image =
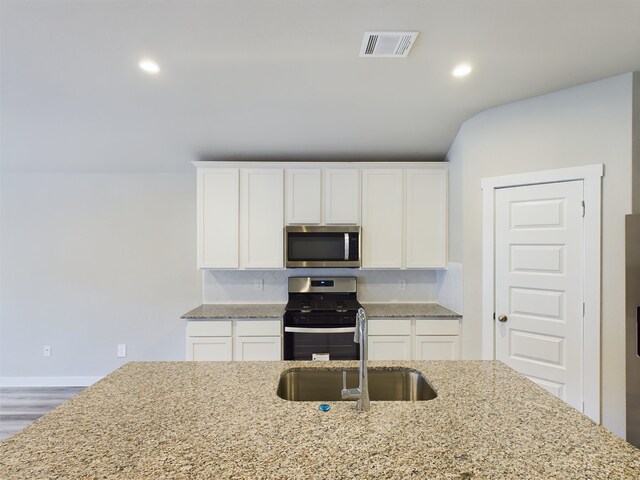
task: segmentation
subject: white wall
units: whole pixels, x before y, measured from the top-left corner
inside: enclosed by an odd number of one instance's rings
[[[465,358],[479,358],[481,347],[481,283],[482,267],[481,178],[556,168],[605,163],[605,175],[603,179],[603,209],[602,380],[603,425],[622,437],[625,433],[624,284],[624,215],[631,212],[632,190],[631,174],[632,158],[632,108],[633,74],[619,76],[488,110],[465,122],[448,154],[451,165],[451,194],[453,201],[463,202],[462,217],[453,218],[451,224],[451,258],[462,262],[464,270],[464,297],[463,350]]]
[[[185,323],[179,316],[201,302],[201,275],[196,268],[195,173],[188,174],[4,174],[2,178],[1,207],[1,242],[0,377],[83,377],[102,376],[129,360],[183,360],[185,355]],[[128,358],[116,358],[117,343],[127,343]],[[43,345],[52,345],[51,358],[43,358]]]

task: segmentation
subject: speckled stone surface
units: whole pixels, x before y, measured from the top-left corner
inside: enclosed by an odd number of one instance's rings
[[[241,318],[275,318],[282,319],[284,312],[285,304],[203,304],[182,316],[183,319],[194,320]]]
[[[465,361],[443,362],[371,362],[371,368],[410,367],[421,371],[439,393],[437,399],[421,402],[372,402],[370,412],[356,414],[353,402],[331,402],[330,412],[319,412],[317,402],[288,402],[275,395],[280,372],[290,368],[356,367],[356,362],[311,363],[307,362],[180,362],[127,364],[0,445],[0,479],[62,478],[157,479],[208,479],[241,478],[253,479],[304,478],[331,479],[353,478],[386,479],[640,479],[640,451],[618,438],[500,362]]]
[[[413,317],[426,318],[434,317],[447,318],[460,318],[463,316],[448,309],[437,303],[362,303],[369,318],[409,318]]]

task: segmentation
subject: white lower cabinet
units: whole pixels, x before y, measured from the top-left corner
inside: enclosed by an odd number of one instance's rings
[[[234,360],[241,361],[276,361],[281,359],[281,337],[276,336],[270,337],[238,337],[235,339],[234,352]]]
[[[370,360],[412,360],[412,339],[411,335],[412,327],[412,323],[410,319],[370,319],[368,326],[368,354]]]
[[[368,336],[368,352],[370,360],[411,360],[411,336]]]
[[[260,361],[281,360],[282,355],[281,336],[282,327],[280,320],[235,320],[234,345],[233,359],[239,361]]]
[[[457,336],[417,335],[415,342],[415,360],[455,360],[459,359],[459,337]]]
[[[458,319],[417,319],[415,322],[415,327],[414,360],[456,360],[460,359],[460,323]]]
[[[232,341],[231,337],[187,337],[187,360],[206,361],[232,361]]]
[[[236,319],[231,320],[189,321],[187,325],[187,360],[204,361],[226,361],[237,360],[242,361],[271,360],[277,361],[282,359],[281,328],[281,321],[268,319],[254,320]]]
[[[379,319],[373,318],[369,320],[368,347],[370,360],[456,360],[460,358],[460,320],[456,318],[452,319]]]
[[[186,352],[187,360],[216,361],[228,361],[232,360],[232,322],[230,321],[191,321],[187,323],[187,345]]]

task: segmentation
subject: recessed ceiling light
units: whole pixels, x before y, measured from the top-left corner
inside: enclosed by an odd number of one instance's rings
[[[154,61],[150,59],[142,59],[138,64],[139,68],[140,68],[144,71],[150,74],[156,74],[160,72],[160,66]]]
[[[454,77],[464,77],[471,73],[472,69],[471,65],[464,63],[457,65],[451,72]]]

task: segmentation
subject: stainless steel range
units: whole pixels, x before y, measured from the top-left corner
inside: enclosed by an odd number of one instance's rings
[[[288,281],[289,299],[285,309],[283,325],[284,331],[284,360],[359,360],[359,346],[354,341],[357,310],[362,307],[357,300],[357,282],[355,277],[290,277]]]

